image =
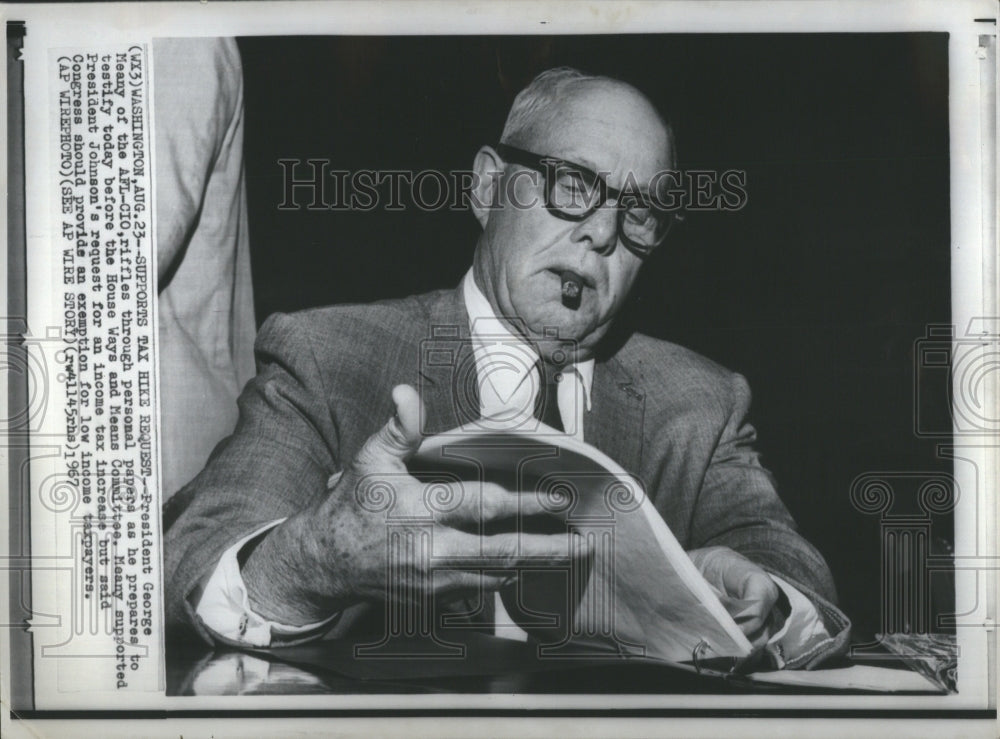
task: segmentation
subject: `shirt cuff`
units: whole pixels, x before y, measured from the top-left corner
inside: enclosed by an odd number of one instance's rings
[[[238,558],[241,549],[255,539],[283,522],[284,518],[264,525],[237,542],[223,553],[215,569],[191,595],[191,604],[198,618],[209,631],[225,640],[249,647],[270,647],[274,637],[303,639],[313,632],[319,633],[336,618],[337,613],[319,622],[300,626],[291,626],[267,620],[258,614],[250,607],[247,590],[241,574]]]
[[[779,577],[772,574],[771,578],[785,594],[791,607],[783,625],[768,641],[765,650],[774,661],[778,669],[784,668],[785,664],[807,651],[820,641],[831,638],[819,613],[811,601],[794,587]]]

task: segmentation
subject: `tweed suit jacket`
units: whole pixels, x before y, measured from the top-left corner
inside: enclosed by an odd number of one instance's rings
[[[391,388],[404,382],[417,387],[426,407],[425,434],[447,431],[478,415],[478,401],[462,391],[474,366],[467,315],[460,288],[374,304],[337,306],[269,317],[261,329],[256,346],[258,373],[239,398],[239,421],[233,434],[218,445],[205,469],[172,500],[165,546],[165,574],[168,621],[199,625],[189,601],[192,592],[234,543],[270,522],[294,514],[327,492],[327,482],[393,414]],[[642,483],[655,506],[685,550],[716,545],[727,546],[795,585],[816,605],[832,637],[788,666],[810,667],[846,649],[850,623],[835,606],[835,590],[829,570],[820,554],[797,533],[793,520],[776,493],[772,476],[759,462],[753,447],[755,430],[746,420],[751,396],[745,379],[682,347],[634,333],[621,340],[595,363],[591,408],[584,420],[584,439],[614,459]]]

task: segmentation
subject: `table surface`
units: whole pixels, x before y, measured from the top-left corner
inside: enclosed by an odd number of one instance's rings
[[[355,643],[328,641],[256,652],[211,648],[190,632],[173,632],[167,638],[167,695],[201,695],[495,693],[554,694],[734,694],[749,693],[814,694],[831,693],[830,689],[753,683],[738,675],[723,676],[697,673],[691,666],[679,666],[614,656],[562,658],[538,657],[538,645],[468,631],[449,635],[444,644],[427,639],[399,639],[367,652],[359,652]],[[881,650],[871,650],[866,657],[841,664],[868,664],[906,669],[905,665]],[[867,691],[837,689],[836,694],[861,694]]]

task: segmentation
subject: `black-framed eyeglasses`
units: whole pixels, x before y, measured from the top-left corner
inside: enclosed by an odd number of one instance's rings
[[[506,144],[497,144],[496,152],[508,162],[528,167],[541,173],[545,182],[545,206],[554,216],[569,221],[583,221],[610,200],[614,200],[617,211],[617,232],[626,248],[641,258],[649,256],[665,239],[675,220],[679,220],[679,214],[655,206],[647,195],[639,191],[623,191],[610,187],[604,176],[582,165],[554,157],[541,155]]]

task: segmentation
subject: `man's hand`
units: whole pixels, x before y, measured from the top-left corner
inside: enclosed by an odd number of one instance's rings
[[[272,530],[249,557],[242,571],[252,608],[264,618],[293,626],[319,621],[352,604],[389,598],[421,600],[428,595],[463,595],[498,589],[509,582],[509,576],[480,571],[484,568],[513,568],[524,562],[564,562],[571,551],[583,551],[583,546],[572,546],[566,534],[520,534],[514,529],[520,517],[546,513],[535,495],[517,495],[493,484],[456,484],[437,490],[453,503],[436,512],[424,500],[425,485],[407,473],[406,461],[420,445],[421,402],[414,388],[402,384],[392,390],[397,414],[368,440],[325,497]],[[387,560],[388,514],[395,530],[407,516],[423,520],[410,526],[413,535],[408,545],[397,546],[392,563]],[[508,520],[512,523],[507,532],[482,537],[473,532],[481,523]],[[426,548],[420,544],[428,527],[433,537]],[[430,560],[432,553],[439,566],[431,577]],[[440,568],[442,557],[447,559],[449,569]]]
[[[762,648],[778,629],[783,618],[776,607],[780,594],[779,588],[768,574],[758,566],[738,553],[728,548],[719,546],[692,550],[688,554],[705,579],[722,593],[720,600],[756,650]]]

